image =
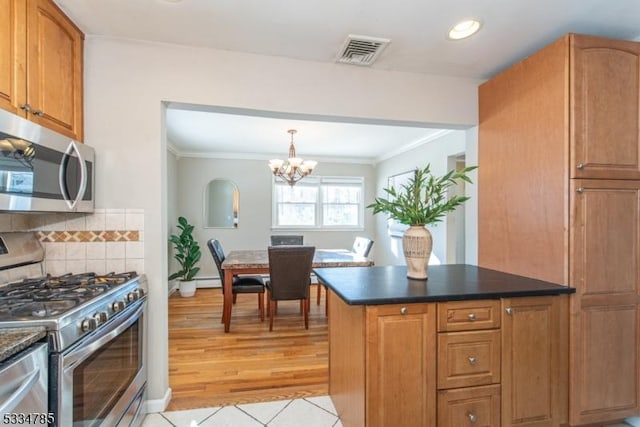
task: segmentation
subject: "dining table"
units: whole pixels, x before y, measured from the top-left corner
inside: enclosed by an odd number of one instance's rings
[[[233,301],[232,286],[233,280],[233,276],[241,274],[269,274],[269,270],[268,249],[262,250],[233,250],[229,252],[222,264],[224,272],[223,307],[223,320],[225,333],[229,333]],[[372,260],[345,249],[316,249],[313,260],[312,268],[345,267],[366,267],[375,265]]]

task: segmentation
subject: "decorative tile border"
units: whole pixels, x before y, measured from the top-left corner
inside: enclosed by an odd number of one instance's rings
[[[38,238],[42,242],[123,242],[140,241],[140,232],[137,230],[104,230],[102,231],[37,231]]]

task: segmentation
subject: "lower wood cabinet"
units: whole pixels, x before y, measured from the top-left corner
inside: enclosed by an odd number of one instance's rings
[[[395,425],[406,427],[491,426],[559,426],[567,422],[568,394],[568,296],[525,297],[496,300],[380,305],[349,305],[329,291],[329,393],[344,426],[381,427]]]
[[[548,427],[566,424],[568,417],[568,296],[546,296],[503,299],[502,332],[502,426]]]
[[[366,348],[365,355],[366,397],[365,418],[367,426],[435,426],[434,414],[436,401],[434,384],[436,368],[433,357],[435,353],[435,304],[408,304],[406,305],[390,305],[368,306],[366,310]]]

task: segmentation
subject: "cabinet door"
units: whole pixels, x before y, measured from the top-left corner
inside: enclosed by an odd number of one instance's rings
[[[29,68],[27,86],[27,98],[31,108],[30,119],[70,137],[82,141],[82,93],[83,35],[65,15],[49,0],[29,0],[27,12],[27,51]]]
[[[571,386],[570,407],[571,424],[585,424],[609,422],[640,412],[639,326],[640,234],[640,181],[576,180],[572,193],[571,244],[572,268],[570,274],[570,284],[576,287],[577,293],[571,300],[571,361],[570,382]]]
[[[20,106],[24,106],[26,99],[26,29],[24,25],[26,17],[26,0],[0,0],[0,108],[25,117],[26,113]]]
[[[366,356],[367,363],[366,406],[366,426],[371,427],[380,427],[396,425],[405,427],[420,426],[436,427],[436,382],[435,321],[436,304],[408,304],[403,306],[397,305],[368,306],[366,326],[367,345]]]
[[[548,297],[528,297],[507,299],[503,299],[502,348],[502,421],[505,426],[558,426],[566,421],[567,395],[567,321],[567,298],[563,296],[552,296]]]
[[[571,53],[571,138],[573,142],[571,157],[571,176],[581,178],[640,179],[640,138],[638,133],[640,113],[640,43],[573,35]]]

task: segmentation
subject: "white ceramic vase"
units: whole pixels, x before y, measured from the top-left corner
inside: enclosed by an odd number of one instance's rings
[[[430,257],[432,250],[432,236],[430,232],[425,226],[419,225],[412,225],[403,233],[403,251],[407,267],[407,277],[411,279],[425,280],[429,277],[427,271]]]
[[[191,280],[189,281],[179,281],[179,292],[182,298],[183,297],[191,297],[195,295],[197,282],[196,280]]]

